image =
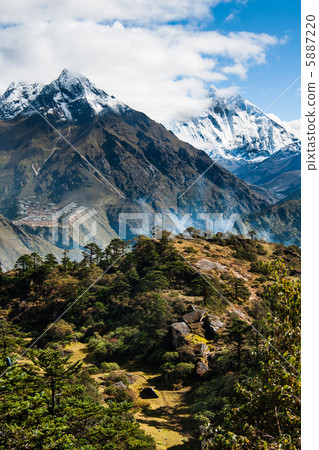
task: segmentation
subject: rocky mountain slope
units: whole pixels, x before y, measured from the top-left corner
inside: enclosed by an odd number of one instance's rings
[[[84,76],[63,70],[58,79],[47,85],[18,83],[10,85],[8,89],[0,98],[0,212],[13,221],[19,228],[59,247],[68,247],[61,242],[52,242],[50,228],[56,215],[66,217],[61,212],[73,205],[84,213],[77,223],[78,228],[87,229],[80,247],[89,239],[97,241],[103,248],[119,231],[119,213],[151,213],[148,230],[152,230],[154,213],[174,213],[178,219],[188,212],[194,216],[200,212],[221,213],[226,217],[234,213],[246,215],[264,210],[278,201],[280,197],[267,189],[247,183],[216,163],[204,152],[179,139],[171,132],[142,113],[134,110],[97,88]],[[286,133],[282,127],[272,125],[278,146],[285,141],[288,147],[298,145],[296,138]],[[255,108],[236,97],[233,104],[242,109],[242,117],[247,116],[248,111],[265,125],[266,117],[258,119]],[[242,148],[248,159],[257,152],[246,142]],[[69,246],[75,241],[73,224],[67,233]],[[94,220],[90,227],[85,223],[86,212],[90,215],[94,211]],[[263,155],[270,154],[271,150],[267,146],[260,149]],[[173,222],[165,223],[165,228],[174,228]],[[251,182],[263,184],[259,179]]]
[[[31,218],[26,220],[26,224],[46,221],[49,215],[73,202],[84,208],[96,208],[99,229],[103,228],[103,237],[105,244],[118,230],[119,213],[172,211],[181,216],[186,211],[191,213],[204,211],[230,213],[234,212],[247,213],[264,208],[275,202],[276,197],[261,188],[250,186],[217,164],[212,165],[212,161],[206,153],[180,141],[175,135],[142,113],[133,110],[97,88],[86,77],[63,70],[58,79],[45,86],[12,84],[0,99],[0,198],[1,212],[12,219]],[[199,176],[207,170],[204,177]]]
[[[246,218],[246,223],[257,232],[259,237],[268,241],[277,242],[286,245],[301,245],[301,193],[300,189],[291,193],[280,202],[275,205],[273,205],[260,212],[249,214]],[[290,233],[286,233],[288,229]]]
[[[2,270],[5,271],[11,269],[16,261],[22,254],[36,252],[43,254],[53,253],[59,259],[62,255],[62,250],[51,244],[47,240],[28,232],[17,226],[0,214],[0,258]]]
[[[301,179],[301,158],[300,145],[296,144],[296,148],[292,148],[289,146],[278,151],[261,162],[252,162],[244,164],[235,170],[234,174],[248,183],[259,185],[276,192],[285,196],[294,191],[300,189]]]

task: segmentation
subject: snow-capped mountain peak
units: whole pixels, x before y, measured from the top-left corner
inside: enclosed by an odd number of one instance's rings
[[[224,159],[240,161],[261,161],[282,148],[290,145],[295,146],[299,138],[293,134],[291,130],[271,118],[259,108],[237,94],[229,97],[220,97],[216,88],[211,88],[207,94],[211,101],[210,106],[198,116],[186,121],[173,123],[169,127],[179,138],[205,151],[215,159]]]
[[[293,134],[299,139],[301,139],[301,119],[299,119],[288,121],[283,121],[278,118],[275,114],[270,113],[268,116],[269,117],[280,125],[287,129],[289,131]]]
[[[0,118],[7,119],[12,119],[16,116],[22,111],[29,106],[29,102],[32,102],[40,93],[44,85],[40,83],[36,83],[28,84],[21,82],[12,82],[9,86],[5,93],[0,97]]]
[[[20,83],[11,83],[6,92],[0,98],[0,118],[6,120],[10,120],[19,115],[26,116],[34,114],[38,111],[45,116],[50,116],[52,119],[77,122],[85,120],[92,116],[102,114],[111,111],[116,113],[120,113],[128,109],[128,107],[103,91],[97,88],[84,76],[64,69],[57,79],[46,85],[39,83],[28,84]]]

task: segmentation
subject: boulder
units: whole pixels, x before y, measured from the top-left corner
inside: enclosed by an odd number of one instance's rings
[[[142,389],[140,393],[140,397],[144,399],[150,399],[159,398],[159,396],[155,391],[153,387],[146,387]]]
[[[188,335],[190,333],[190,329],[189,328],[185,322],[176,322],[171,325],[171,328],[173,340],[173,344],[176,348],[184,344],[186,342],[185,341],[184,337]]]
[[[199,360],[196,365],[196,373],[200,376],[202,377],[203,376],[209,372],[209,368],[207,364],[203,360]]]
[[[220,331],[224,326],[224,324],[216,317],[212,315],[208,315],[205,317],[204,324],[204,325],[206,329],[212,337],[215,337]]]
[[[196,310],[192,311],[183,315],[182,318],[186,323],[192,323],[201,322],[204,316],[205,316],[206,310]]]
[[[195,344],[194,349],[197,354],[203,355],[208,353],[209,351],[209,350],[208,346],[204,343],[197,343],[199,344]]]
[[[203,258],[196,263],[196,265],[199,269],[208,271],[213,270],[218,270],[223,272],[227,270],[227,267],[219,263]]]
[[[112,386],[118,389],[126,389],[124,390],[128,389],[126,385],[121,381],[120,381],[113,383],[113,385]]]
[[[171,325],[172,331],[178,335],[185,336],[189,334],[190,332],[190,330],[186,323],[182,322],[176,322]]]

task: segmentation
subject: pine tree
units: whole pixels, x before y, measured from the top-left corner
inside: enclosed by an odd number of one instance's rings
[[[43,379],[50,389],[51,397],[49,410],[52,415],[54,414],[57,401],[57,396],[61,395],[63,386],[66,379],[79,372],[82,364],[81,362],[72,363],[69,361],[71,356],[62,356],[60,350],[47,349],[35,351],[29,356],[34,365],[37,370],[31,370],[30,373],[39,378]]]
[[[249,328],[245,322],[239,319],[234,318],[231,323],[226,329],[225,334],[226,340],[234,344],[236,352],[237,366],[237,370],[239,373],[241,366],[242,354],[244,345],[246,340],[246,334]]]
[[[58,264],[58,262],[55,256],[51,253],[50,253],[46,255],[44,262],[45,265],[50,268],[56,267]]]
[[[69,251],[68,250],[64,250],[63,256],[61,260],[61,264],[63,268],[63,270],[67,272],[72,266],[72,262],[68,255]]]
[[[19,270],[20,271],[25,272],[33,267],[33,262],[29,255],[26,254],[19,257],[14,266],[14,268]]]

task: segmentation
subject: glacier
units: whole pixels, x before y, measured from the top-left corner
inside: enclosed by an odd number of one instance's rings
[[[218,96],[217,88],[212,87],[209,91],[210,106],[197,117],[193,117],[186,121],[173,123],[166,125],[178,138],[191,144],[197,148],[202,149],[214,159],[227,162],[229,167],[231,161],[235,167],[246,162],[256,162],[264,160],[279,150],[289,146],[299,152],[298,121],[289,126],[278,119],[266,114],[262,110],[239,95],[235,95],[227,98]]]

